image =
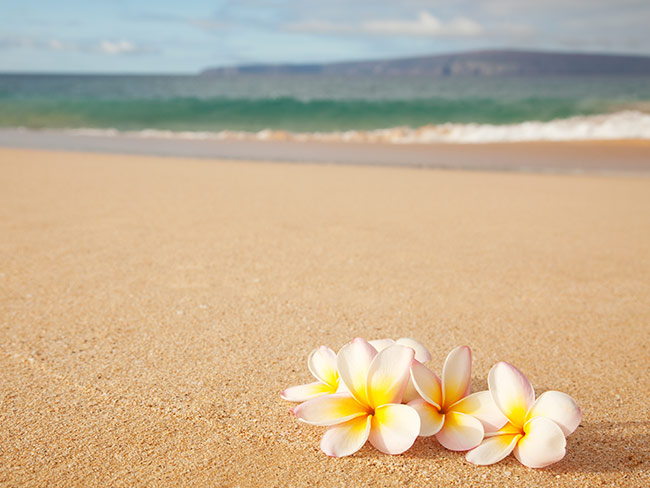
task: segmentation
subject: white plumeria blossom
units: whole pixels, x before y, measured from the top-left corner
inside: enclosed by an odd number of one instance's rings
[[[431,360],[431,355],[427,348],[416,340],[408,338],[402,338],[395,340],[388,338],[387,339],[371,340],[368,342],[379,352],[391,345],[398,344],[413,349],[415,354],[415,360],[424,363]]]
[[[336,353],[328,347],[324,346],[320,346],[309,354],[308,359],[308,368],[312,374],[318,381],[285,389],[280,394],[283,399],[294,402],[303,402],[324,395],[336,393],[339,388],[339,376],[336,365]]]
[[[489,391],[496,405],[509,421],[506,425],[495,432],[488,432],[485,439],[478,447],[467,453],[466,458],[471,463],[485,465],[496,463],[506,457],[512,452],[521,463],[532,468],[542,468],[560,460],[565,456],[566,437],[574,431],[581,422],[582,414],[575,401],[567,394],[556,391],[546,391],[535,400],[535,392],[530,382],[518,369],[506,362],[499,362],[490,370],[488,378]]]
[[[471,367],[471,352],[469,347],[463,346],[452,350],[447,357],[443,366],[442,381],[425,366],[414,360],[411,369],[412,381],[421,397],[408,403],[419,413],[421,421],[421,436],[435,435],[438,441],[447,449],[457,451],[469,450],[479,445],[483,439],[485,431],[497,430],[507,423],[506,417],[502,414],[493,401],[489,391],[478,392],[470,395]]]
[[[369,440],[374,447],[387,454],[400,454],[412,446],[420,431],[420,417],[414,409],[401,403],[409,378],[409,371],[415,357],[415,350],[398,344],[388,345],[379,352],[366,340],[358,338],[342,348],[336,359],[338,373],[348,392],[321,396],[298,405],[293,411],[299,420],[312,425],[329,426],[321,441],[321,448],[327,455],[338,457],[350,455],[357,451]]]
[[[368,342],[379,352],[389,346],[395,344],[406,346],[414,350],[415,354],[414,360],[420,363],[425,363],[431,360],[431,355],[427,348],[419,342],[409,338],[401,338],[397,340],[389,339],[372,340]],[[411,378],[410,378],[403,396],[402,403],[408,403],[421,397],[415,387]]]

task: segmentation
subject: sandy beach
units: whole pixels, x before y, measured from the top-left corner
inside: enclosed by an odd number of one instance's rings
[[[642,487],[650,484],[650,345],[650,177],[539,174],[334,165],[306,165],[0,148],[0,486],[595,486]],[[488,370],[499,359],[518,365],[540,392],[554,388],[574,396],[584,412],[582,424],[569,439],[564,460],[540,471],[526,468],[511,457],[489,468],[469,465],[462,454],[445,451],[433,438],[419,439],[405,455],[388,457],[366,445],[358,454],[342,459],[327,458],[318,448],[323,429],[299,424],[279,395],[283,388],[311,380],[305,361],[311,349],[325,343],[336,350],[353,338],[413,337],[428,346],[433,356],[430,366],[439,373],[449,349],[466,344],[473,348],[473,392],[485,389]]]

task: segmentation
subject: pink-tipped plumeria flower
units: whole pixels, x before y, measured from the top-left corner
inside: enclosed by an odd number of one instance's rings
[[[321,449],[328,455],[338,457],[354,454],[369,440],[374,447],[387,454],[399,454],[409,449],[417,437],[420,429],[420,419],[415,409],[400,403],[409,378],[409,369],[415,354],[413,349],[398,345],[389,346],[378,353],[372,345],[363,339],[357,338],[342,348],[337,357],[338,374],[350,393],[338,393],[315,398],[299,405],[293,411],[300,421],[314,425],[329,426],[321,441]]]
[[[518,369],[506,362],[499,362],[491,370],[488,377],[489,390],[497,406],[509,421],[504,427],[495,432],[488,432],[485,439],[478,447],[467,453],[466,458],[471,464],[488,465],[500,461],[512,452],[521,463],[532,468],[542,468],[560,460],[565,456],[566,437],[572,433],[580,423],[582,416],[581,410],[569,395],[556,391],[546,391],[535,402],[535,394],[531,383]]]
[[[431,355],[427,348],[416,340],[408,338],[401,338],[395,341],[395,340],[388,338],[387,339],[371,340],[368,342],[379,352],[389,346],[396,344],[408,347],[414,350],[416,360],[423,363],[427,362],[431,360]]]
[[[379,352],[389,346],[395,344],[406,346],[414,350],[415,354],[415,360],[421,363],[425,363],[431,360],[431,355],[427,348],[419,342],[409,338],[401,338],[396,341],[391,339],[372,340],[368,342]],[[408,384],[403,396],[402,403],[408,403],[421,397],[415,387],[411,378],[409,378]]]
[[[317,382],[291,387],[284,390],[280,394],[283,399],[294,402],[303,402],[324,395],[336,393],[339,386],[339,376],[336,365],[336,355],[333,350],[325,346],[321,346],[309,353],[308,362],[308,367],[313,376],[318,380]]]
[[[424,365],[414,361],[411,368],[411,374],[414,385],[422,398],[409,402],[421,417],[421,436],[435,435],[437,439],[445,448],[456,451],[469,450],[479,445],[483,439],[485,430],[497,430],[506,424],[507,420],[494,403],[489,391],[478,392],[470,395],[471,367],[471,351],[466,345],[452,350],[447,357],[443,366],[442,381]]]

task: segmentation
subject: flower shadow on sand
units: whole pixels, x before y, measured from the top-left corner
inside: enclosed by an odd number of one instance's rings
[[[607,422],[607,421],[589,422],[583,422],[568,440],[566,457],[560,462],[546,469],[558,473],[582,472],[595,473],[618,472],[632,472],[644,470],[650,470],[650,421]]]
[[[540,470],[560,474],[581,472],[588,473],[601,473],[616,472],[631,473],[650,469],[650,421],[631,421],[629,422],[584,422],[568,440],[566,457],[562,461]],[[419,459],[445,459],[465,463],[464,454],[445,450],[434,438],[419,438],[411,449],[399,456],[404,458]],[[384,461],[386,456],[369,446],[365,446],[353,457],[369,460]],[[518,466],[525,470],[530,470],[522,466],[511,456],[500,462],[516,470]]]

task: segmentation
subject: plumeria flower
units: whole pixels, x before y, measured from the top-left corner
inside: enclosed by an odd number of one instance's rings
[[[445,448],[456,451],[469,450],[479,445],[483,439],[485,430],[497,430],[506,424],[507,420],[494,403],[488,390],[470,395],[471,365],[471,351],[466,345],[452,350],[447,357],[443,366],[442,381],[424,365],[414,361],[411,368],[411,376],[416,389],[422,397],[408,403],[420,414],[421,424],[420,436],[435,435],[437,439]]]
[[[369,342],[378,352],[393,344],[403,345],[414,350],[415,354],[415,360],[421,363],[425,363],[431,360],[431,355],[427,348],[420,343],[410,338],[401,338],[396,341],[392,339],[371,340]],[[403,396],[402,403],[408,403],[413,400],[420,398],[419,394],[415,388],[412,379],[409,378],[408,384]]]
[[[309,354],[308,359],[308,367],[313,376],[318,380],[317,382],[291,387],[284,390],[280,394],[283,399],[294,402],[303,402],[324,395],[336,393],[339,388],[339,376],[336,365],[336,353],[328,347],[324,346],[320,346]]]
[[[321,449],[328,455],[338,457],[354,454],[369,440],[374,447],[387,454],[400,454],[412,446],[420,430],[420,419],[416,411],[409,406],[400,403],[409,378],[409,370],[415,354],[413,349],[399,345],[391,345],[379,352],[369,343],[363,339],[357,338],[342,348],[337,357],[337,368],[341,379],[349,392],[322,396],[298,405],[293,411],[299,420],[312,425],[329,426],[321,441]]]
[[[509,421],[505,426],[496,432],[488,432],[484,441],[475,449],[466,454],[466,458],[471,464],[488,465],[500,461],[512,452],[521,463],[532,468],[542,468],[560,460],[565,456],[566,437],[572,433],[580,423],[582,416],[581,410],[570,396],[557,391],[546,391],[535,402],[535,394],[531,383],[518,369],[506,362],[499,362],[491,370],[488,377],[489,390],[497,406]]]
[[[396,344],[409,347],[415,351],[415,360],[424,363],[431,360],[431,355],[427,348],[416,340],[408,338],[401,338],[395,341],[395,340],[388,338],[387,339],[371,340],[368,342],[379,352],[391,345]]]

